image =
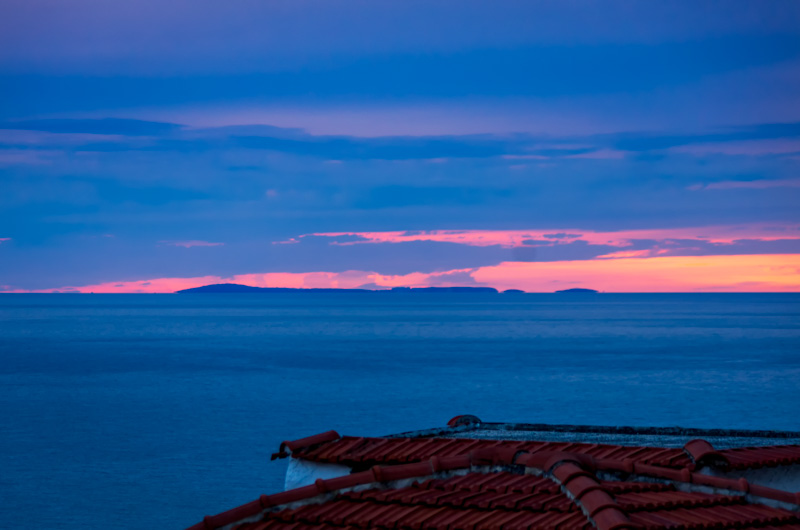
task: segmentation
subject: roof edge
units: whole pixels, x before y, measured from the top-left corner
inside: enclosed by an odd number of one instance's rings
[[[481,422],[471,428],[477,428],[513,431],[527,431],[606,434],[633,435],[651,435],[684,436],[694,438],[717,437],[750,438],[768,438],[783,439],[800,438],[800,431],[765,430],[729,429],[714,428],[710,429],[692,428],[676,426],[608,426],[568,424],[521,423],[497,422]],[[408,434],[421,431],[412,431]]]
[[[331,430],[325,432],[292,441],[284,441],[280,444],[278,453],[272,453],[271,460],[288,457],[292,453],[298,450],[338,440],[342,437],[338,432]],[[289,452],[285,451],[289,448]]]

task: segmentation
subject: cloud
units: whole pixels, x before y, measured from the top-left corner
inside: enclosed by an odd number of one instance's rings
[[[764,180],[738,181],[728,181],[714,182],[706,184],[696,184],[686,188],[694,191],[703,190],[718,190],[741,189],[758,189],[781,188],[800,188],[800,179],[790,179],[770,180],[766,179]]]
[[[638,242],[648,242],[655,245],[659,241],[673,244],[683,238],[683,243],[714,244],[724,245],[747,239],[755,239],[763,241],[772,241],[786,238],[786,232],[800,230],[800,225],[794,224],[788,225],[763,223],[744,226],[737,225],[606,231],[567,229],[555,232],[540,229],[512,230],[444,230],[410,231],[317,233],[311,235],[322,238],[338,238],[346,236],[355,237],[347,244],[363,244],[396,243],[418,241],[444,242],[477,247],[498,246],[513,248],[529,246],[546,246],[563,248],[572,243],[626,247]],[[800,233],[793,239],[800,239]]]
[[[343,136],[317,136],[305,135],[291,138],[262,135],[257,136],[233,136],[229,139],[233,144],[250,149],[277,151],[338,160],[359,159],[377,159],[392,160],[415,159],[480,158],[500,156],[521,149],[520,143],[525,142],[482,136],[462,136],[417,138],[408,137],[359,138]]]
[[[776,139],[702,143],[680,146],[672,149],[673,152],[690,154],[700,156],[717,155],[740,156],[738,157],[749,156],[790,155],[800,154],[800,140],[793,138],[778,138]]]
[[[474,0],[358,2],[249,2],[246,9],[231,9],[207,1],[139,2],[12,0],[0,4],[0,226],[13,228],[14,244],[3,244],[2,283],[28,288],[167,278],[232,277],[242,273],[299,274],[282,280],[316,284],[430,281],[434,274],[478,270],[516,261],[530,267],[549,262],[612,261],[703,255],[796,253],[800,186],[795,185],[800,126],[800,8],[791,2],[759,3],[634,3],[617,0],[574,8],[570,3],[509,1],[490,6]],[[191,242],[199,235],[222,244],[209,251],[178,249],[174,243]],[[346,271],[376,271],[387,278],[377,279]]]
[[[687,146],[693,146],[691,151],[684,147],[683,152],[716,152],[732,154],[761,154],[767,152],[797,152],[798,146],[797,141],[785,142],[777,145],[774,140],[800,137],[800,123],[792,123],[766,123],[749,126],[725,127],[717,132],[694,134],[673,135],[632,133],[599,136],[598,139],[604,139],[617,148],[626,151],[642,151],[657,150]],[[775,145],[781,146],[776,150]]]
[[[468,286],[486,286],[476,281],[472,274],[478,269],[467,269],[465,270],[458,270],[432,274],[428,278],[426,282],[426,286],[437,287]]]
[[[160,244],[168,246],[174,246],[186,248],[199,247],[212,247],[223,246],[225,243],[217,242],[210,242],[199,240],[189,240],[187,241],[159,241]]]
[[[293,238],[287,241],[272,242],[276,244],[297,243],[301,242],[305,244],[317,242],[318,241],[329,245],[348,246],[355,243],[368,241],[368,239],[360,235],[354,234],[334,235],[330,236],[326,235],[319,235],[311,234],[309,235],[301,235],[296,238]]]
[[[402,286],[415,287],[473,285],[491,286],[501,290],[516,288],[532,292],[551,292],[565,286],[591,288],[606,292],[765,292],[800,292],[800,254],[770,255],[682,257],[626,258],[538,263],[507,262],[475,269],[460,269],[425,274],[385,275],[372,271],[351,270],[340,273],[319,271],[304,273],[272,273],[236,275],[229,277],[209,276],[189,278],[165,278],[64,287],[45,291],[160,293],[217,283],[238,283],[260,287],[327,288],[357,288],[367,285],[383,288]]]
[[[49,137],[36,137],[40,149],[46,146],[82,152],[91,151],[110,153],[132,151],[174,152],[183,154],[238,150],[253,150],[282,153],[286,155],[319,158],[330,161],[407,160],[447,163],[454,160],[496,158],[502,160],[505,167],[535,167],[543,161],[555,159],[587,165],[610,163],[622,164],[627,153],[661,152],[671,148],[676,154],[713,152],[732,156],[794,153],[799,150],[800,123],[769,124],[747,127],[727,127],[720,132],[697,134],[620,133],[557,137],[541,134],[476,134],[416,135],[363,137],[343,134],[335,135],[313,134],[294,128],[261,125],[200,128],[190,129],[174,123],[108,118],[104,119],[62,119],[22,121],[0,123],[0,130],[7,130],[0,140],[8,148],[32,147],[31,140],[21,135],[26,132],[50,133]],[[244,161],[224,166],[227,171],[260,171],[264,165],[255,165]]]
[[[353,203],[356,208],[370,209],[383,208],[395,208],[419,205],[470,205],[491,203],[498,198],[510,197],[514,193],[508,189],[499,189],[491,187],[463,186],[459,187],[427,186],[412,186],[394,185],[392,186],[380,186],[369,189],[362,197],[357,198]]]
[[[607,160],[613,160],[625,158],[628,155],[625,151],[609,149],[600,149],[592,151],[573,155],[569,158]]]
[[[204,58],[214,70],[264,63],[273,68],[290,59],[304,65],[314,58],[365,56],[406,53],[447,54],[459,50],[481,47],[504,49],[529,44],[582,46],[615,43],[631,45],[694,40],[711,36],[783,34],[794,31],[800,21],[797,7],[791,2],[770,2],[767,7],[737,0],[718,5],[678,1],[665,4],[642,5],[616,0],[597,5],[589,3],[577,10],[573,4],[508,1],[488,7],[482,2],[444,0],[433,4],[416,0],[357,3],[334,3],[316,0],[280,5],[254,3],[231,10],[209,1],[175,1],[167,8],[155,0],[142,0],[134,6],[105,4],[87,0],[75,0],[67,6],[39,0],[2,3],[3,59],[29,62],[40,68],[57,66],[53,62],[110,68],[112,64],[127,58],[129,68],[144,69],[143,61],[194,70]],[[48,6],[51,14],[44,21],[37,16]]]
[[[669,152],[637,152],[618,160],[573,159],[567,153],[612,143],[617,136],[457,135],[429,137],[370,137],[315,135],[296,129],[261,126],[190,128],[177,126],[158,136],[103,135],[7,130],[0,136],[0,159],[4,149],[25,155],[14,165],[3,168],[2,222],[15,228],[14,258],[0,263],[4,283],[36,289],[57,278],[60,285],[99,283],[115,278],[227,276],[252,270],[310,272],[325,262],[328,272],[368,269],[392,275],[478,268],[509,262],[585,260],[620,252],[650,250],[652,255],[742,254],[787,252],[792,242],[758,243],[798,237],[796,232],[775,232],[797,228],[796,187],[760,184],[732,185],[728,182],[793,182],[791,163],[784,156],[715,156],[700,163],[691,155]],[[153,241],[192,242],[198,233],[225,244],[199,261],[167,244],[153,246]],[[795,125],[726,128],[726,134],[761,136],[795,134]],[[547,159],[510,158],[496,153],[547,154]],[[240,138],[266,138],[267,147],[243,145]],[[93,240],[105,232],[118,235],[114,244]],[[689,188],[700,182],[712,189],[705,193]],[[25,162],[46,159],[46,165]]]
[[[549,239],[568,239],[577,238],[581,237],[581,234],[571,234],[560,232],[561,233],[542,234],[542,237]]]
[[[4,122],[0,122],[0,129],[39,131],[63,134],[122,135],[127,136],[159,136],[178,131],[182,127],[176,124],[130,119],[105,118],[101,119],[50,119]]]
[[[11,149],[0,149],[0,166],[10,167],[17,166],[45,166],[52,165],[54,161],[61,153],[54,150],[38,150],[18,149],[15,148]]]

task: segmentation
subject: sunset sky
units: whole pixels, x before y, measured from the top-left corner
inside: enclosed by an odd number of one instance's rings
[[[209,1],[7,0],[0,3],[0,291],[165,292],[212,283],[299,287],[488,286],[546,292],[575,286],[612,292],[800,291],[800,1],[476,1],[258,0]]]

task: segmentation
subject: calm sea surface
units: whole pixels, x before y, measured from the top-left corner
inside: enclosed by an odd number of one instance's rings
[[[0,295],[0,528],[58,528],[181,529],[215,513],[282,489],[285,461],[268,461],[280,442],[331,429],[347,434],[376,435],[444,425],[451,416],[469,412],[485,420],[616,425],[653,425],[800,430],[800,294],[612,295],[552,295],[394,294],[379,293],[358,295]]]

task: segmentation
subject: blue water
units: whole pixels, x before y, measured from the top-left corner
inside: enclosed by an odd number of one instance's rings
[[[798,386],[800,379],[800,294],[609,295],[378,294],[357,295],[0,295],[0,528],[179,528],[282,487],[285,461],[268,461],[280,442],[334,428],[346,434],[375,435],[438,426],[457,414],[470,413],[489,421],[682,426],[800,430]]]

